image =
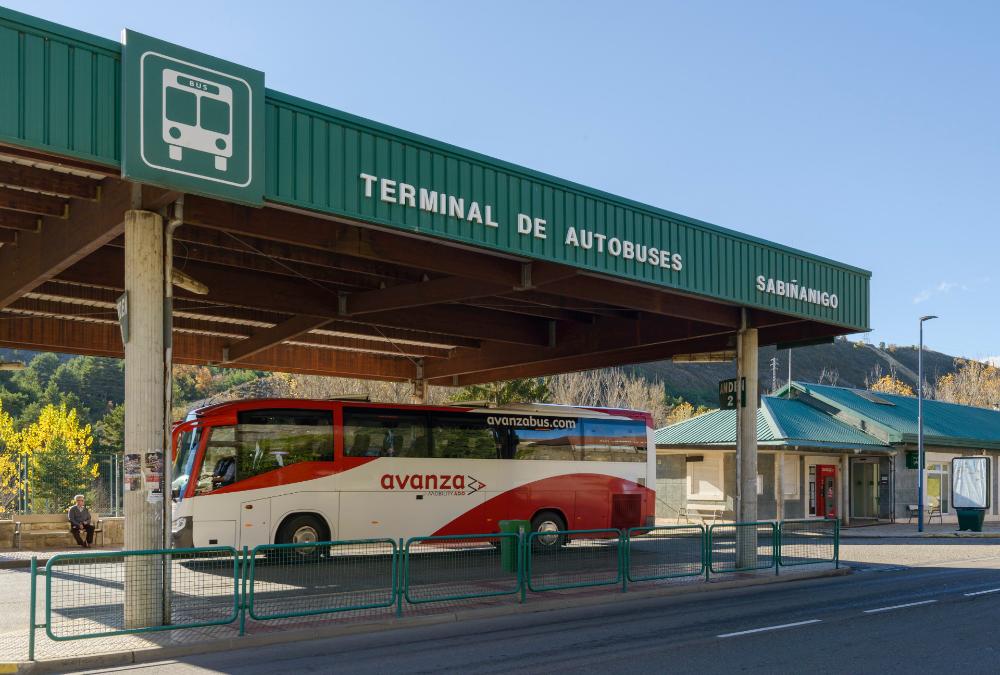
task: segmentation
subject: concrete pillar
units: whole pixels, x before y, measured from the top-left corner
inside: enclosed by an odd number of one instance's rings
[[[427,393],[427,381],[423,379],[412,380],[412,389],[410,399],[410,404],[422,404],[426,403]]]
[[[155,492],[150,476],[170,460],[170,448],[164,446],[168,421],[165,407],[164,356],[166,274],[163,219],[156,213],[131,209],[125,215],[125,286],[128,297],[128,339],[125,345],[125,454],[140,456],[143,478],[127,486],[124,495],[125,530],[124,549],[129,550],[164,548],[164,514],[163,491]],[[164,611],[163,594],[164,562],[157,556],[136,556],[125,558],[125,626],[130,629],[162,624]]]
[[[744,314],[743,328],[737,334],[737,383],[745,377],[745,405],[738,406],[736,459],[737,477],[737,500],[736,517],[738,522],[753,522],[757,520],[757,444],[758,336],[757,329],[749,328]],[[756,567],[757,545],[756,530],[748,528],[738,535],[736,552],[738,567]]]

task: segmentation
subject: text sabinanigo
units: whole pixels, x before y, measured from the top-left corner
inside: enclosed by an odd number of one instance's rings
[[[756,286],[758,291],[784,297],[791,298],[825,307],[837,308],[839,304],[838,296],[834,293],[801,285],[795,280],[787,281],[778,279],[768,278],[760,274],[756,279]]]

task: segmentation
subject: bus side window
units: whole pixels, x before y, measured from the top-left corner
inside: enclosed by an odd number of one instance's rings
[[[467,458],[496,459],[500,457],[500,435],[487,425],[485,419],[477,417],[435,415],[431,417],[431,434],[433,441],[432,457],[451,458]]]
[[[303,462],[333,461],[333,418],[330,410],[267,409],[246,411],[239,414],[236,434],[238,479],[243,479]]]
[[[372,409],[344,409],[344,455],[350,457],[408,457],[412,458],[427,457],[427,430],[426,417],[421,413],[394,411],[383,411]]]
[[[646,427],[642,421],[622,420],[583,419],[583,432],[582,459],[586,461],[641,462],[646,461]]]

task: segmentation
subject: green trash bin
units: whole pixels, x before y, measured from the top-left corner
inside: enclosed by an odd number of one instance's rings
[[[959,527],[960,531],[982,532],[982,530],[985,514],[985,509],[975,508],[956,508]]]
[[[519,561],[519,550],[518,539],[511,537],[503,537],[500,541],[501,564],[504,571],[515,573],[518,571]],[[526,520],[500,520],[499,525],[500,533],[506,533],[517,534],[523,531],[526,537],[530,530],[530,522]]]

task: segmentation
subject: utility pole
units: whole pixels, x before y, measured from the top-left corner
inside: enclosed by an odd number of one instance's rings
[[[770,359],[771,371],[771,393],[777,391],[777,372],[778,360],[776,355]]]
[[[787,391],[786,398],[791,398],[791,392],[792,372],[792,368],[791,347],[787,351],[788,375],[788,387]]]

